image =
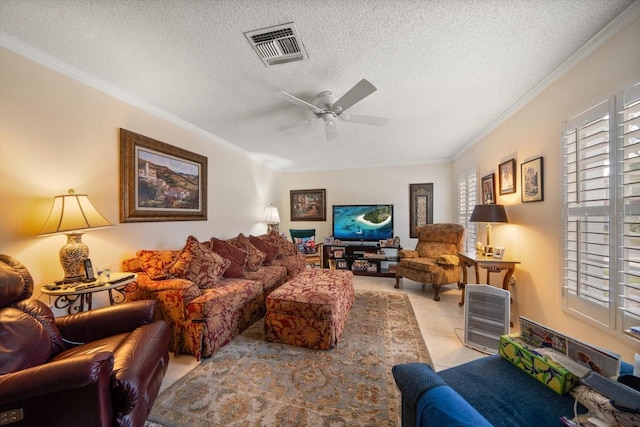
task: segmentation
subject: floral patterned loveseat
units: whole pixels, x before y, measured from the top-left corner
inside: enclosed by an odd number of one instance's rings
[[[135,257],[122,261],[122,271],[135,272],[138,276],[136,283],[127,287],[126,297],[127,301],[151,299],[156,301],[156,317],[168,323],[171,330],[170,350],[176,353],[192,353],[197,359],[210,356],[249,326],[264,315],[266,295],[305,269],[305,257],[299,253],[296,246],[276,231],[260,236],[245,236],[241,234],[231,239],[223,240],[213,237],[207,241],[201,242],[193,236],[189,236],[182,250],[138,250]]]

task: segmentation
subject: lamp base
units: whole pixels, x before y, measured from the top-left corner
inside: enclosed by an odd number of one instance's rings
[[[279,231],[279,224],[267,224],[267,232],[271,232],[273,230],[277,232]]]
[[[60,262],[64,270],[65,276],[62,282],[67,283],[79,281],[85,277],[84,266],[84,261],[89,257],[89,250],[86,244],[83,243],[81,239],[82,233],[72,233],[67,235],[67,243],[59,250]]]

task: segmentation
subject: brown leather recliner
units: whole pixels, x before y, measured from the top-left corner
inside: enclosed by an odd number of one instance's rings
[[[154,301],[141,301],[97,309],[86,312],[55,318],[47,305],[31,297],[33,290],[33,280],[26,268],[16,260],[6,255],[0,255],[0,425],[4,422],[12,426],[143,426],[156,398],[168,366],[169,327],[164,322],[154,320]]]

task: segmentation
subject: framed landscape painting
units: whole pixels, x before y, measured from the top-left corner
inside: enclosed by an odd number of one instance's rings
[[[120,222],[141,222],[203,220],[207,220],[207,158],[197,154],[121,128],[120,138]]]
[[[313,190],[290,190],[290,201],[291,221],[326,221],[326,189],[315,189]]]

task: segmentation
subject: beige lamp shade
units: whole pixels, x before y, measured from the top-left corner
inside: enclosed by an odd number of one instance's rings
[[[79,280],[85,277],[84,262],[89,256],[88,246],[81,241],[81,236],[85,231],[114,226],[94,208],[86,194],[76,194],[72,189],[65,195],[55,196],[52,208],[46,221],[39,233],[38,236],[45,236],[63,233],[67,235],[67,244],[62,247],[59,252],[61,264],[65,273],[64,282],[71,282]]]
[[[70,189],[67,195],[63,195],[55,196],[52,208],[47,219],[38,235],[43,236],[59,233],[81,233],[87,230],[114,226],[106,218],[99,213],[89,200],[87,194],[75,194],[73,189]]]

